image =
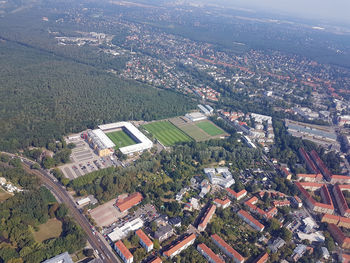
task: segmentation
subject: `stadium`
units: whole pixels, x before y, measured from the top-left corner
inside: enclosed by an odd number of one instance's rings
[[[128,122],[117,122],[98,126],[98,129],[93,130],[88,132],[87,136],[89,142],[94,148],[97,152],[99,156],[108,156],[113,154],[117,147],[122,153],[127,155],[132,154],[136,152],[141,152],[145,150],[149,149],[153,147],[153,143],[142,133],[132,124]]]

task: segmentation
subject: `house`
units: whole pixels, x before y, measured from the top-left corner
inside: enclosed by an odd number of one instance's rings
[[[197,249],[199,253],[205,257],[208,261],[208,262],[213,263],[225,263],[225,261],[223,260],[217,255],[209,248],[203,243],[198,245],[197,244]]]
[[[175,234],[174,233],[173,228],[169,225],[167,223],[167,225],[159,227],[155,233],[153,237],[159,240],[159,242],[162,242],[170,237]]]
[[[210,205],[207,209],[198,226],[198,230],[200,231],[204,231],[206,229],[207,225],[214,214],[216,209],[216,206],[214,205]]]

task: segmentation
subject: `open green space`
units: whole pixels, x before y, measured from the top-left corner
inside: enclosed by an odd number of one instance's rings
[[[62,222],[56,219],[57,218],[51,218],[53,219],[49,219],[46,223],[39,225],[39,231],[33,233],[34,237],[37,242],[42,242],[48,239],[53,238],[59,237],[62,231]]]
[[[12,195],[7,192],[2,188],[0,186],[0,202],[6,200],[12,196]]]
[[[171,146],[177,143],[182,142],[187,142],[192,140],[189,136],[179,129],[174,125],[168,121],[157,121],[159,122],[155,122],[144,125],[143,127],[160,141],[163,145],[167,146]]]
[[[119,148],[131,145],[136,143],[127,133],[122,130],[118,131],[117,131],[105,134],[113,141],[113,142],[116,146],[116,148]]]
[[[212,123],[208,121],[202,121],[204,122],[195,123],[197,124],[195,125],[204,131],[208,134],[212,136],[215,136],[220,135],[225,133],[224,131],[216,126]]]

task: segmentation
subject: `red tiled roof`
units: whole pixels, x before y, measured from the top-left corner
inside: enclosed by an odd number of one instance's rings
[[[162,262],[161,258],[157,257],[157,258],[151,261],[150,263],[162,263]]]
[[[192,235],[188,236],[173,246],[168,250],[164,252],[164,255],[168,257],[169,257],[175,252],[190,242],[196,238],[196,235],[194,234],[190,234]]]
[[[338,185],[340,189],[345,190],[350,190],[350,185]]]
[[[339,221],[340,216],[338,216],[330,214],[324,214],[321,221],[324,219],[336,220]]]
[[[342,244],[342,243],[347,241],[348,242],[347,238],[344,234],[339,227],[334,224],[328,224],[328,229],[331,234],[336,241]]]
[[[116,242],[115,245],[118,249],[124,256],[127,259],[131,259],[133,256],[130,251],[129,251],[121,240],[120,240]]]
[[[238,213],[245,217],[247,219],[255,225],[261,229],[265,228],[264,227],[264,225],[262,225],[259,221],[254,218],[247,212],[243,210],[240,210]]]
[[[141,194],[138,192],[136,192],[123,199],[119,200],[116,202],[116,206],[118,207],[121,212],[123,212],[127,210],[141,202],[143,198]]]
[[[233,190],[230,188],[226,188],[226,190],[229,194],[233,195],[236,199],[247,193],[248,192],[244,189],[239,192],[238,193]]]
[[[341,257],[342,255],[342,263],[349,263],[350,261],[350,255],[348,254],[346,254],[342,253]]]
[[[213,261],[217,263],[226,263],[217,255],[209,248],[203,243],[198,245]]]
[[[215,213],[216,207],[215,205],[211,205],[207,210],[201,220],[199,226],[200,227],[204,229],[208,223],[211,216]]]
[[[269,256],[266,252],[264,255],[259,258],[256,262],[257,263],[265,263],[268,259]]]
[[[217,242],[223,247],[225,248],[227,252],[234,256],[237,260],[242,261],[244,260],[243,256],[242,256],[234,249],[229,245],[220,237],[216,234],[211,235],[212,240],[213,239]]]
[[[350,224],[350,218],[340,216],[339,219],[339,221],[343,223]]]
[[[144,232],[140,229],[139,228],[136,232],[137,235],[143,242],[147,247],[151,246],[153,243]]]
[[[254,196],[247,201],[248,202],[252,204],[256,203],[258,200],[259,199],[255,196]]]
[[[216,198],[213,202],[222,206],[226,205],[226,204],[230,203],[230,200],[227,198],[226,198],[223,200]]]
[[[295,195],[294,197],[297,202],[302,203],[302,201],[299,197]]]

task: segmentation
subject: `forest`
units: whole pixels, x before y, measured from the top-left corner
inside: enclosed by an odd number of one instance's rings
[[[194,103],[183,96],[172,92],[155,89],[135,82],[122,80],[111,74],[88,65],[79,63],[45,52],[6,41],[0,41],[0,96],[2,100],[0,107],[0,150],[11,151],[29,146],[43,146],[67,133],[78,132],[87,128],[94,128],[96,125],[115,121],[128,120],[151,120],[184,114],[188,110],[194,107]]]
[[[48,189],[39,184],[36,176],[26,173],[20,166],[20,162],[12,162],[1,155],[0,170],[0,176],[4,177],[14,184],[25,188],[25,191],[17,193],[0,204],[0,218],[2,219],[0,227],[0,262],[18,263],[23,262],[41,262],[56,255],[67,251],[71,253],[83,248],[86,242],[85,235],[78,225],[67,215],[68,209],[63,205],[58,203]],[[34,232],[37,231],[40,225],[46,223],[50,218],[58,220],[62,222],[62,232],[58,237],[45,240],[41,242],[37,241],[34,236]]]

